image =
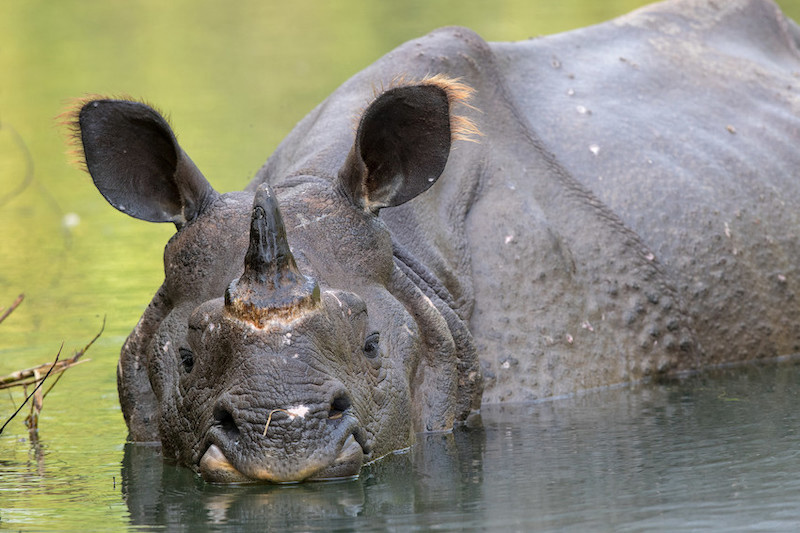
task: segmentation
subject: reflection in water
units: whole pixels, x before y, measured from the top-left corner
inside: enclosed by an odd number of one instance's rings
[[[419,443],[406,453],[390,456],[366,468],[358,480],[281,486],[257,485],[224,486],[206,484],[191,471],[163,463],[156,447],[127,444],[123,466],[123,493],[134,525],[166,526],[168,530],[191,530],[201,524],[233,529],[285,530],[478,529],[518,531],[621,530],[786,530],[800,522],[800,511],[794,498],[800,489],[800,443],[797,407],[800,367],[794,363],[767,367],[754,366],[664,385],[594,393],[573,399],[534,404],[483,408],[481,428],[421,436]]]
[[[224,524],[238,531],[243,529],[306,530],[328,530],[332,528],[378,528],[400,526],[412,519],[433,524],[453,521],[470,513],[465,505],[480,500],[480,456],[482,448],[482,432],[475,430],[443,435],[424,435],[412,452],[392,455],[365,468],[358,480],[273,486],[260,484],[229,486],[208,484],[189,470],[163,463],[157,447],[138,444],[126,444],[122,472],[124,497],[134,525],[166,526],[169,531],[192,530],[199,524]]]
[[[362,512],[364,500],[363,482],[355,481],[294,485],[290,486],[248,485],[229,486],[208,484],[188,469],[163,463],[156,447],[138,444],[127,444],[125,450],[122,473],[123,481],[123,494],[129,509],[132,523],[140,525],[162,525],[171,531],[194,530],[197,524],[225,524],[239,528],[248,524],[259,527],[266,525],[282,529],[290,524],[298,525],[310,523],[324,524],[326,520],[357,515]]]

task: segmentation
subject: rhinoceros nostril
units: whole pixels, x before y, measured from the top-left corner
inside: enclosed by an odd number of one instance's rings
[[[216,407],[213,414],[215,425],[221,428],[225,433],[227,435],[232,438],[238,436],[240,432],[230,411],[220,407]]]
[[[330,408],[328,418],[333,420],[341,418],[346,410],[350,408],[351,404],[349,397],[345,394],[339,394],[332,400]]]

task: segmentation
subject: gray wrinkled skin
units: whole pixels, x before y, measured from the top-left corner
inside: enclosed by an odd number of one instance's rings
[[[146,220],[175,222],[179,229],[165,250],[165,282],[123,348],[118,373],[121,404],[133,439],[162,441],[165,455],[198,469],[209,481],[290,481],[355,475],[363,463],[412,444],[415,432],[449,430],[483,402],[531,400],[718,364],[794,354],[800,347],[800,244],[800,179],[799,29],[771,3],[763,0],[714,2],[689,0],[654,5],[606,24],[520,43],[488,43],[463,28],[445,28],[403,45],[345,83],[297,125],[243,193],[214,193],[179,147],[166,184],[151,191],[172,190],[160,203],[147,199],[161,192],[115,197],[114,155],[102,150],[103,120],[80,119],[88,166],[101,192],[117,207]],[[319,284],[319,300],[298,316],[262,329],[231,313],[223,294],[242,275],[256,190],[270,183],[284,221],[287,240],[300,272]],[[471,118],[483,132],[478,142],[455,141],[444,148],[427,133],[397,135],[373,152],[369,106],[354,141],[353,123],[380,87],[399,77],[420,80],[432,72],[459,79],[476,90],[469,107],[451,99],[447,112]],[[360,178],[364,169],[403,161],[386,179]],[[118,134],[134,145],[150,134]],[[418,155],[408,156],[401,143],[417,143]],[[438,116],[435,102],[422,115]],[[171,133],[157,146],[172,146]]]
[[[314,227],[296,228],[290,234],[295,249],[306,251],[299,265],[304,272],[325,273],[326,285],[321,304],[322,311],[296,321],[289,327],[265,335],[249,324],[226,317],[221,296],[234,273],[225,265],[240,265],[243,261],[252,195],[243,192],[223,196],[197,221],[183,229],[168,245],[165,254],[167,294],[174,294],[171,313],[160,323],[150,343],[149,377],[160,413],[158,438],[164,445],[165,454],[191,465],[197,465],[210,444],[218,446],[246,477],[279,481],[306,479],[334,460],[352,434],[368,456],[378,457],[411,444],[415,432],[427,429],[413,423],[431,419],[432,429],[455,422],[452,412],[441,421],[425,413],[425,406],[411,406],[413,375],[421,361],[404,354],[426,353],[420,328],[401,301],[389,291],[406,289],[395,285],[389,232],[372,216],[357,212],[328,189],[308,183],[291,189],[281,199],[282,209],[304,219],[322,218]],[[386,354],[368,360],[362,352],[365,335],[379,330]],[[340,420],[328,421],[332,402],[341,393],[353,403]],[[275,412],[265,438],[263,432],[270,409],[291,409],[301,405],[310,409],[302,419]],[[189,374],[180,369],[179,342],[187,343],[194,353],[195,366]],[[221,233],[242,236],[230,243],[231,254],[205,236]],[[126,345],[120,365],[120,391],[126,390],[125,361],[130,340]],[[434,326],[446,331],[446,325],[436,316],[428,317]],[[436,338],[452,352],[453,340]],[[324,271],[313,269],[313,265],[330,265]],[[264,464],[264,450],[270,450],[269,462]],[[317,242],[320,231],[329,238]],[[420,304],[406,303],[412,311]],[[454,393],[448,409],[453,410]],[[433,313],[421,308],[419,314]]]

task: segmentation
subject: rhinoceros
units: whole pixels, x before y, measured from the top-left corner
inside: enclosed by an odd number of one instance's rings
[[[320,480],[358,475],[363,464],[412,445],[419,432],[449,431],[488,402],[528,401],[735,362],[786,356],[800,351],[800,96],[800,29],[767,0],[680,0],[650,6],[601,25],[522,42],[488,43],[466,28],[446,27],[400,46],[346,82],[297,124],[243,191],[222,194],[214,190],[181,147],[163,116],[143,103],[108,99],[82,99],[72,118],[87,169],[100,193],[118,210],[145,221],[174,223],[177,229],[164,252],[165,281],[122,348],[118,369],[119,401],[133,441],[160,441],[164,456],[195,469],[209,482]]]

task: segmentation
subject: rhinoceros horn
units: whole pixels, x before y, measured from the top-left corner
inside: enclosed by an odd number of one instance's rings
[[[289,246],[284,225],[277,201],[270,187],[265,184],[259,187],[255,195],[251,220],[249,247],[244,260],[244,271],[241,277],[232,282],[225,293],[225,306],[229,313],[260,328],[293,320],[319,304],[320,296],[318,284],[315,279],[303,275],[298,268]]]

